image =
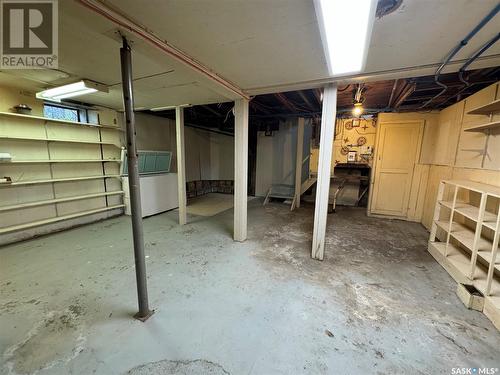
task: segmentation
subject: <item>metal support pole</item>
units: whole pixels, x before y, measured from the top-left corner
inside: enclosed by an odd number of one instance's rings
[[[138,157],[136,147],[136,137],[133,93],[132,70],[131,50],[125,37],[123,37],[123,46],[120,50],[122,79],[123,97],[125,113],[127,148],[128,174],[131,208],[134,251],[136,278],[139,310],[133,317],[144,322],[155,312],[149,309],[147,287],[146,268],[144,250],[144,244],[142,220],[142,213],[140,191],[140,184],[138,166]]]

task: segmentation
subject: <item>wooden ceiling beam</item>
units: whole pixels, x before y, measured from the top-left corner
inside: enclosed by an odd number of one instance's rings
[[[284,94],[280,93],[275,93],[274,95],[278,100],[281,104],[289,110],[293,112],[294,112],[297,110],[288,100]]]
[[[201,105],[201,107],[210,112],[216,116],[218,117],[222,117],[222,114],[210,107],[211,106],[205,105]]]
[[[308,97],[307,96],[304,91],[300,90],[302,91],[298,91],[298,93],[301,98],[306,104],[310,110],[315,111],[316,109],[312,104]]]

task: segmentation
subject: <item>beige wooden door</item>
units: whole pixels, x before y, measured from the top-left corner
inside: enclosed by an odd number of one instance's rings
[[[375,167],[372,179],[373,192],[370,207],[371,213],[406,218],[408,210],[413,173],[418,158],[423,130],[423,121],[406,122],[379,123],[378,137],[375,153]]]

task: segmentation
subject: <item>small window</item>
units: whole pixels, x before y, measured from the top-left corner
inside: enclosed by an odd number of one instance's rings
[[[79,121],[79,117],[77,109],[68,108],[44,104],[44,117],[61,120],[77,122]]]

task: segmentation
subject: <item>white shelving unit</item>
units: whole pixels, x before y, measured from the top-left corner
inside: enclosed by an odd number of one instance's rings
[[[49,123],[54,123],[59,124],[63,126],[81,126],[95,128],[100,128],[113,129],[119,131],[123,131],[122,129],[116,126],[110,125],[106,125],[85,123],[65,120],[53,119],[40,116],[20,114],[16,113],[6,112],[0,112],[0,116],[14,118],[25,119],[37,121],[44,121],[44,124]]]
[[[500,331],[500,259],[498,255],[500,230],[500,187],[470,181],[454,180],[440,182],[428,248],[429,252],[449,273],[459,283],[473,285],[485,296],[484,313]]]
[[[114,178],[120,180],[120,174],[106,174],[105,163],[121,163],[121,158],[106,158],[103,147],[110,147],[124,150],[120,144],[103,140],[102,130],[122,132],[123,130],[117,126],[92,124],[53,119],[43,117],[4,112],[0,112],[0,119],[2,118],[8,123],[16,121],[16,126],[31,126],[40,124],[43,132],[36,132],[36,136],[26,131],[22,134],[11,135],[5,132],[0,135],[0,140],[11,142],[35,142],[46,143],[48,157],[39,159],[27,158],[23,159],[23,155],[14,155],[11,161],[0,161],[0,168],[7,165],[27,165],[22,168],[32,168],[28,165],[48,164],[50,171],[50,178],[36,179],[22,179],[0,183],[0,188],[13,188],[31,185],[52,184],[53,197],[49,199],[5,205],[0,204],[0,213],[55,204],[57,216],[49,218],[0,228],[0,234],[4,234],[85,216],[123,208],[124,204],[109,204],[108,197],[123,196],[124,192],[121,188],[109,190],[107,180]],[[71,159],[51,158],[51,145],[63,143],[89,145],[96,145],[100,158],[91,158]],[[67,163],[76,164],[75,168],[84,163],[102,164],[102,174],[86,176],[71,176],[58,178],[54,176],[52,164]],[[56,195],[55,188],[56,184],[82,181],[103,180],[103,191],[60,197]],[[72,213],[59,215],[57,208],[59,204],[94,199],[103,197],[106,206]],[[48,132],[48,126],[54,129],[54,125],[56,129],[60,126],[65,128],[70,127],[87,129],[91,128],[97,131],[95,139],[79,139],[75,136],[69,137],[53,136],[53,132]],[[68,133],[66,129],[62,134]]]

